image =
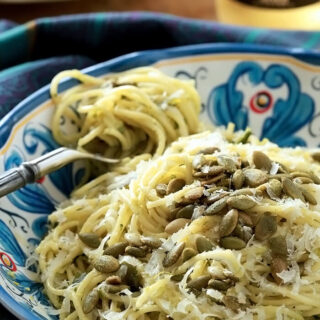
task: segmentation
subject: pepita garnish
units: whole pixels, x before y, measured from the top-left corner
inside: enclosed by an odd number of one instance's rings
[[[100,286],[99,290],[99,294],[104,298],[108,298],[106,297],[105,297],[105,293],[115,294],[121,292],[121,291],[129,288],[129,286],[122,284],[124,285],[118,285],[106,284],[106,283],[101,286]]]
[[[232,157],[231,157],[227,155],[220,155],[217,157],[217,161],[220,166],[224,167],[227,172],[231,173],[237,170],[237,164]]]
[[[269,238],[276,232],[277,228],[277,221],[276,217],[271,215],[267,213],[264,213],[258,222],[255,229],[255,238],[261,241],[265,240]]]
[[[267,193],[271,199],[277,198],[280,197],[280,196],[282,192],[282,185],[280,181],[276,179],[270,179],[267,185],[266,190]]]
[[[215,176],[220,174],[224,172],[225,168],[222,166],[210,166],[206,165],[202,167],[201,166],[201,171],[196,172],[193,174],[195,178],[196,177],[200,177]]]
[[[93,265],[96,270],[102,273],[110,273],[118,270],[120,265],[118,260],[112,256],[108,255],[104,255],[94,261]]]
[[[142,237],[141,239],[142,243],[153,249],[157,249],[162,246],[162,241],[160,239],[153,237]]]
[[[265,170],[269,173],[272,166],[272,163],[270,159],[266,154],[261,151],[254,151],[252,156],[253,162],[257,169],[260,169]]]
[[[187,285],[187,288],[192,289],[198,290],[200,291],[208,286],[208,283],[211,277],[207,275],[204,275],[189,281]]]
[[[118,255],[123,255],[125,251],[125,249],[128,245],[128,243],[124,242],[120,242],[106,248],[104,251],[104,255],[109,255],[114,257],[117,258],[120,256]]]
[[[221,150],[217,147],[211,146],[212,147],[207,147],[203,149],[202,149],[198,152],[206,155],[209,154],[212,154],[217,151],[219,152]]]
[[[220,246],[226,249],[229,249],[240,250],[246,247],[246,242],[241,239],[237,237],[229,236],[230,237],[221,238],[220,241]]]
[[[158,196],[162,196],[161,197],[167,194],[167,185],[165,184],[158,184],[155,188],[156,191]]]
[[[230,296],[224,296],[223,298],[223,302],[227,308],[228,308],[235,312],[239,311],[242,307],[242,306],[238,301],[236,297]]]
[[[303,186],[299,186],[299,188],[301,191],[306,201],[313,205],[317,205],[317,201],[315,197],[314,197],[312,193]]]
[[[184,273],[180,274],[172,275],[170,278],[170,280],[175,282],[179,282],[183,279],[184,275]]]
[[[320,184],[320,178],[312,171],[310,171],[308,172],[310,177],[314,182],[316,184]]]
[[[118,274],[120,277],[122,282],[127,284],[128,285],[129,285],[132,290],[133,291],[137,291],[141,285],[141,277],[136,267],[128,263],[124,262],[125,263],[122,263],[119,269]]]
[[[138,247],[128,246],[125,249],[125,254],[136,257],[137,258],[144,258],[146,256],[147,252],[141,248]]]
[[[205,210],[204,215],[213,215],[218,213],[227,206],[227,203],[228,197],[223,197],[223,198],[217,201],[212,204]]]
[[[231,281],[225,281],[217,279],[210,279],[208,283],[208,287],[212,288],[219,291],[225,291],[229,289],[233,284]]]
[[[314,161],[320,162],[320,153],[318,150],[317,152],[313,152],[311,155],[311,157],[312,157]]]
[[[241,169],[237,169],[239,170],[236,170],[232,177],[232,183],[235,189],[241,189],[245,181],[245,176],[242,170]]]
[[[181,255],[185,247],[185,243],[183,242],[179,242],[181,243],[176,244],[167,254],[163,261],[163,266],[165,267],[169,267],[173,265],[177,262]]]
[[[290,197],[294,199],[299,199],[303,201],[305,201],[305,199],[302,192],[296,184],[289,179],[287,178],[283,178],[282,180],[283,188],[284,192]]]
[[[257,204],[253,199],[246,195],[241,195],[237,196],[233,196],[228,198],[227,200],[227,204],[233,208],[241,210],[247,210],[252,208]]]
[[[202,197],[204,189],[203,187],[197,187],[187,191],[184,196],[184,198],[188,201],[195,201]]]
[[[276,283],[280,285],[281,283],[282,285],[283,281],[278,275],[278,274],[287,269],[288,266],[287,263],[286,259],[285,259],[281,257],[274,257],[271,262],[270,269],[271,269],[271,273]]]
[[[166,192],[168,194],[174,193],[180,190],[184,187],[186,183],[184,179],[175,178],[169,181]]]
[[[121,284],[121,280],[120,276],[114,275],[107,277],[106,282],[108,284],[114,285],[118,285]]]
[[[245,177],[245,181],[249,187],[256,187],[268,181],[268,175],[264,171],[257,169],[251,168],[249,169],[245,169],[244,172]]]
[[[97,289],[94,289],[88,294],[84,300],[83,305],[83,312],[86,314],[90,313],[90,312],[95,308],[99,301],[99,293]]]
[[[308,177],[296,177],[298,178],[294,178],[293,181],[294,182],[300,184],[311,184],[315,182],[310,178]]]
[[[86,245],[92,248],[98,248],[100,244],[100,239],[98,235],[94,233],[80,233],[79,236],[80,240]]]
[[[171,234],[173,234],[186,226],[190,221],[191,220],[183,218],[180,218],[176,219],[167,224],[167,226],[165,228],[165,232]]]
[[[229,195],[229,192],[219,191],[219,192],[211,194],[211,195],[206,198],[206,202],[207,204],[211,204],[223,198],[228,195]]]
[[[196,255],[197,255],[197,253],[194,249],[190,248],[185,248],[182,253],[182,261],[184,262],[190,259]]]
[[[232,233],[236,226],[238,222],[238,216],[239,218],[238,210],[234,209],[232,209],[225,215],[223,217],[220,223],[219,229],[220,235],[220,237],[224,237],[229,235]]]
[[[191,219],[195,206],[191,204],[190,204],[178,210],[176,216],[177,220],[179,218]]]
[[[271,238],[268,240],[271,251],[274,256],[286,257],[288,253],[286,240],[284,236],[279,235]]]
[[[198,252],[200,253],[212,250],[214,246],[212,242],[210,240],[205,237],[201,235],[198,235],[195,240],[195,244]]]
[[[251,216],[244,212],[239,212],[239,221],[241,224],[241,225],[245,226],[249,226],[249,227],[253,226],[253,222]]]

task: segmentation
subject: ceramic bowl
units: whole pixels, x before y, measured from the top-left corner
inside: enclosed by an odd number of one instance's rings
[[[298,50],[288,50],[272,47],[241,45],[222,45],[208,44],[161,50],[134,53],[88,68],[83,72],[96,76],[140,66],[153,65],[168,74],[183,79],[193,79],[202,100],[201,119],[207,123],[222,126],[234,121],[237,129],[244,129],[249,125],[257,136],[267,138],[283,146],[307,146],[314,147],[320,144],[320,93],[320,54]],[[42,285],[36,281],[36,258],[33,251],[46,231],[47,215],[51,213],[57,204],[68,196],[81,175],[81,166],[70,165],[52,174],[37,182],[0,199],[0,301],[20,319],[57,319],[57,312],[53,309],[42,291]],[[49,97],[48,85],[22,102],[0,122],[0,173],[58,147],[51,134],[50,123],[54,109]],[[75,80],[65,80],[60,87],[60,91],[77,84]]]

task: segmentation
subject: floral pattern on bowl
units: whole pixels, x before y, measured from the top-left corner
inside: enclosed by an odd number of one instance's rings
[[[238,45],[214,45],[209,44],[130,54],[86,69],[85,72],[96,76],[140,66],[153,64],[168,74],[183,79],[193,79],[202,99],[201,119],[207,124],[224,125],[231,121],[235,123],[237,129],[244,129],[249,125],[260,138],[266,137],[282,146],[307,146],[316,147],[320,145],[320,107],[317,103],[320,97],[320,54],[260,46]],[[0,300],[10,310],[21,319],[57,319],[57,312],[50,304],[43,291],[42,284],[37,281],[37,260],[33,251],[47,230],[47,215],[51,213],[59,202],[66,199],[83,174],[84,168],[79,164],[69,165],[31,185],[0,199]],[[50,123],[54,108],[49,98],[48,87],[45,87],[22,102],[0,122],[0,172],[19,165],[23,161],[30,160],[58,147],[51,134]],[[61,90],[74,86],[77,82],[67,79],[61,86]]]

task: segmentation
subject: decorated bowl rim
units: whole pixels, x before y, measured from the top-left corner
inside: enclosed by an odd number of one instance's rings
[[[149,50],[130,53],[118,57],[89,67],[82,70],[85,73],[95,76],[100,76],[109,73],[123,71],[135,67],[155,64],[160,61],[169,60],[177,58],[184,58],[189,56],[202,55],[225,54],[237,53],[241,54],[248,53],[264,55],[272,55],[285,56],[289,57],[291,62],[297,60],[307,65],[316,66],[320,68],[320,53],[314,51],[297,48],[284,48],[275,46],[250,44],[210,43],[205,44],[199,44],[162,49]],[[49,85],[46,85],[23,100],[4,117],[0,122],[0,150],[5,146],[15,125],[30,112],[45,102],[50,100],[49,89]],[[21,305],[8,294],[3,287],[0,287],[0,303],[8,309],[12,314],[21,319],[38,320],[41,318]],[[79,82],[72,79],[65,79],[59,87],[59,92],[75,85]]]

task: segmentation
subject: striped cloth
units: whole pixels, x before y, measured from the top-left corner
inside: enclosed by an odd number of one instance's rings
[[[288,31],[279,31],[230,26],[208,21],[186,19],[163,14],[140,12],[131,12],[129,13],[102,13],[64,16],[38,19],[21,25],[5,20],[0,20],[0,119],[18,103],[27,96],[39,88],[49,83],[53,76],[61,70],[72,68],[82,68],[127,53],[135,51],[209,42],[213,43],[224,42],[269,44],[288,47],[301,47],[307,49],[320,49],[320,32]],[[12,316],[0,306],[1,319],[14,320]]]

